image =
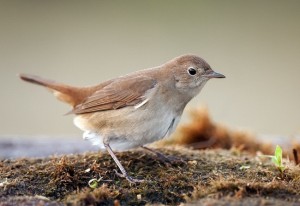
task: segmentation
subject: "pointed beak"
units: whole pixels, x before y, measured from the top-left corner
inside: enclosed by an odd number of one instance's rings
[[[204,75],[202,75],[208,78],[224,78],[226,77],[222,74],[212,71],[211,72]]]

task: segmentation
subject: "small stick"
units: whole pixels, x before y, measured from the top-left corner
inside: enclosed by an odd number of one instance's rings
[[[298,151],[295,149],[293,149],[293,154],[296,166],[297,165],[299,164]]]

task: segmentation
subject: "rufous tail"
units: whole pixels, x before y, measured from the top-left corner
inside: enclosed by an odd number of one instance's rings
[[[45,79],[34,75],[24,74],[19,74],[19,76],[22,80],[35,84],[43,86],[47,88],[60,100],[69,104],[74,107],[76,105],[81,103],[85,98],[88,92],[89,91],[83,91],[86,89],[71,86],[56,82],[52,80]]]

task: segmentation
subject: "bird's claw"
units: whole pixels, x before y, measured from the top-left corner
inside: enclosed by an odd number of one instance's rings
[[[124,178],[125,178],[131,183],[135,184],[136,183],[141,183],[146,181],[142,179],[136,179],[130,176],[126,173],[127,174],[122,174],[118,172],[116,171],[118,170],[114,170],[117,176]]]

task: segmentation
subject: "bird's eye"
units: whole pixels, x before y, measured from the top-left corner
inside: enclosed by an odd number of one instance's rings
[[[188,69],[188,73],[191,75],[195,75],[197,72],[194,68],[191,67]]]

